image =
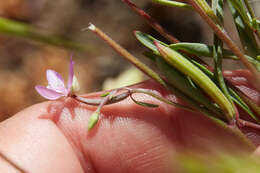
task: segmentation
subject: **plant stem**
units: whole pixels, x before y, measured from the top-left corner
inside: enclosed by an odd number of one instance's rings
[[[39,42],[67,48],[81,51],[85,51],[88,49],[87,46],[85,46],[79,43],[74,42],[71,40],[67,40],[59,37],[46,35],[40,30],[40,28],[33,27],[25,23],[15,21],[8,19],[7,19],[0,17],[0,33],[8,34],[8,35],[22,38],[29,39]]]
[[[74,95],[72,96],[71,97],[82,103],[90,105],[96,106],[100,105],[103,100],[103,98],[87,98],[79,96]],[[122,93],[118,95],[114,96],[107,102],[106,101],[106,105],[113,104],[121,101],[127,98],[128,96],[129,98],[130,92],[128,91],[123,93]]]
[[[159,75],[150,68],[140,61],[135,57],[131,54],[125,49],[118,44],[112,39],[102,31],[98,28],[92,24],[89,24],[91,25],[87,28],[93,32],[110,45],[115,51],[121,55],[130,62],[134,65],[140,70],[146,74],[148,76],[161,84],[161,85],[166,86],[165,82],[161,79]]]
[[[172,43],[178,43],[180,42],[177,38],[172,35],[157,22],[157,21],[144,11],[138,7],[132,2],[129,0],[121,0],[124,2],[140,16],[145,19],[146,22],[159,33],[165,38]],[[181,51],[186,54],[192,58],[196,60],[200,63],[205,65],[208,66],[206,62],[203,61],[203,60],[198,57],[194,55],[192,55],[184,51]]]
[[[241,127],[247,127],[255,129],[260,130],[260,125],[258,124],[243,120],[239,118],[237,121],[238,126]]]
[[[189,111],[194,112],[195,110],[183,105],[171,101],[159,95],[158,95],[147,89],[138,89],[127,88],[123,88],[119,89],[110,91],[114,93],[111,98],[109,98],[104,104],[103,102],[103,106],[106,105],[113,104],[121,101],[125,99],[133,94],[137,93],[141,93],[147,95],[148,95],[160,101],[169,105],[184,109]],[[95,106],[100,106],[104,100],[104,98],[87,98],[79,96],[73,95],[71,97],[76,100],[82,103]],[[115,96],[114,95],[117,91],[121,91],[119,90],[127,90],[127,91],[122,93]]]
[[[172,43],[178,43],[179,41],[178,39],[173,36],[166,30],[154,19],[148,14],[144,11],[136,6],[134,3],[129,0],[121,0],[124,2],[140,16],[146,19],[144,20],[153,28],[157,31],[169,41]]]

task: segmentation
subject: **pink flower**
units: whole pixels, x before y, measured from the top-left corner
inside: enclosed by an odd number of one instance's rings
[[[79,90],[79,85],[77,79],[74,75],[74,66],[73,68],[74,63],[71,57],[69,69],[69,73],[67,85],[67,89],[65,86],[64,81],[60,74],[57,72],[53,70],[48,69],[46,72],[47,79],[48,81],[48,85],[47,87],[38,85],[36,86],[35,87],[36,91],[42,96],[47,99],[51,100],[55,100],[63,96],[68,96],[72,94],[75,91]]]

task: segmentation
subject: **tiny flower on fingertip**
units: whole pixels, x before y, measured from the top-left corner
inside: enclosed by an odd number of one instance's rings
[[[35,86],[36,91],[42,96],[47,99],[51,100],[55,100],[63,96],[68,96],[72,94],[80,89],[79,83],[77,79],[74,74],[74,63],[72,60],[72,56],[70,60],[69,70],[69,74],[68,78],[67,89],[65,86],[64,81],[60,74],[57,72],[53,70],[48,69],[46,72],[46,75],[48,83],[47,87],[39,85]]]

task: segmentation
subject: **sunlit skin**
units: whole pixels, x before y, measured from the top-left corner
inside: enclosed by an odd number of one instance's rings
[[[87,129],[88,120],[96,107],[84,105],[75,101],[70,98],[66,98],[55,101],[44,102],[30,107],[18,113],[11,118],[5,121],[0,124],[0,150],[14,162],[28,172],[37,173],[55,172],[70,173],[92,172],[105,173],[110,172],[117,173],[122,172],[141,173],[160,172],[164,173],[172,172],[174,168],[173,163],[176,158],[176,151],[183,149],[202,151],[208,150],[206,146],[210,146],[220,149],[245,151],[249,154],[255,152],[251,150],[236,137],[217,126],[202,115],[198,113],[194,113],[170,106],[142,94],[136,94],[135,98],[141,101],[145,101],[151,103],[159,104],[159,108],[147,108],[134,104],[132,100],[128,99],[112,105],[106,106],[102,109],[102,115],[100,121],[89,133]],[[238,71],[234,72],[227,72],[225,77],[232,78],[233,82],[243,90],[258,104],[260,103],[259,94],[252,89],[252,82],[250,79],[250,73],[246,71]],[[151,80],[131,87],[151,89],[156,91],[163,96],[181,102],[168,92],[156,83]],[[248,128],[242,130],[256,145],[260,145],[260,132]],[[0,172],[6,172],[10,173],[19,172],[2,159],[0,159]],[[100,95],[100,93],[94,93],[85,96],[90,97],[95,97]],[[258,148],[255,153],[260,152],[260,148]]]

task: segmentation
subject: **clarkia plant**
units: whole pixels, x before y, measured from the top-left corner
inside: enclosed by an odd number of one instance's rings
[[[68,79],[66,87],[63,79],[60,74],[52,70],[46,70],[48,84],[46,87],[38,85],[35,88],[40,95],[49,100],[54,100],[64,97],[69,97],[83,104],[94,105],[98,107],[89,120],[88,127],[89,131],[97,125],[101,112],[103,106],[119,102],[129,97],[137,104],[149,108],[154,108],[159,106],[157,105],[136,100],[133,96],[136,92],[149,95],[167,104],[194,112],[199,112],[207,117],[217,125],[221,126],[228,131],[236,135],[251,148],[255,150],[255,147],[247,137],[241,132],[240,128],[245,127],[260,130],[260,109],[259,105],[246,95],[227,78],[223,73],[222,64],[224,59],[228,59],[236,61],[241,61],[245,68],[249,70],[254,80],[254,85],[256,92],[260,92],[260,50],[258,44],[260,40],[260,22],[256,17],[252,8],[248,0],[211,0],[211,5],[205,0],[180,0],[181,2],[169,0],[153,0],[154,3],[175,8],[182,8],[186,10],[190,10],[200,15],[201,19],[213,30],[213,37],[212,44],[182,42],[172,35],[165,29],[152,17],[129,0],[121,0],[126,4],[149,24],[149,25],[169,41],[167,43],[159,40],[146,33],[139,31],[134,32],[136,39],[148,49],[144,53],[158,69],[152,69],[130,53],[96,26],[91,23],[86,29],[94,33],[102,39],[118,53],[148,76],[170,91],[189,105],[187,107],[171,101],[149,90],[140,88],[134,89],[125,87],[113,90],[106,93],[97,98],[89,98],[76,95],[76,93],[79,89],[79,85],[77,79],[74,74],[74,63],[71,58],[70,62]],[[86,50],[83,45],[59,38],[53,38],[41,35],[37,28],[33,28],[25,24],[16,22],[6,19],[0,18],[0,32],[27,38],[46,43],[82,51]],[[224,12],[223,8],[225,3],[227,3],[231,12],[236,29],[242,46],[242,50],[238,47],[225,30],[224,25]],[[200,58],[201,56],[211,58],[214,65],[212,66],[206,63]],[[238,108],[247,113],[247,117],[240,117]]]
[[[141,89],[136,89],[122,88],[108,92],[105,96],[95,99],[86,98],[75,95],[76,88],[72,82],[75,78],[73,72],[73,63],[71,59],[67,88],[65,86],[64,81],[58,73],[51,70],[47,70],[48,87],[36,86],[38,93],[47,99],[54,100],[63,96],[72,98],[80,102],[98,106],[97,110],[90,119],[88,128],[92,129],[98,121],[101,109],[104,105],[118,102],[130,96],[131,99],[137,104],[151,108],[159,106],[151,104],[140,102],[134,99],[133,94],[138,93],[148,94],[168,104],[192,111],[198,111],[233,132],[235,128],[238,135],[243,136],[238,127],[242,127],[246,126],[250,128],[260,129],[260,110],[258,105],[230,82],[223,74],[222,63],[223,59],[231,59],[235,61],[240,60],[252,74],[255,81],[255,88],[259,93],[260,89],[260,60],[259,62],[260,50],[256,40],[260,38],[259,22],[256,18],[249,3],[245,0],[244,3],[239,0],[227,0],[229,6],[243,47],[243,51],[232,41],[224,28],[224,0],[212,0],[211,6],[204,0],[187,0],[182,2],[178,2],[167,0],[153,0],[155,3],[176,8],[183,8],[198,13],[201,17],[213,30],[213,40],[211,45],[200,43],[185,43],[181,42],[160,25],[156,20],[129,0],[123,0],[126,4],[148,23],[152,27],[168,40],[171,43],[166,43],[159,40],[146,33],[139,31],[134,32],[135,37],[149,50],[143,53],[158,67],[159,74],[135,57],[117,43],[100,29],[91,23],[87,29],[88,29],[105,41],[118,53],[147,75],[175,94],[189,105],[188,107],[172,102],[149,91]],[[238,111],[238,107],[246,112],[251,119],[250,121],[241,118]],[[200,56],[212,58],[214,65],[213,67],[203,61]],[[227,49],[223,48],[225,43]]]

